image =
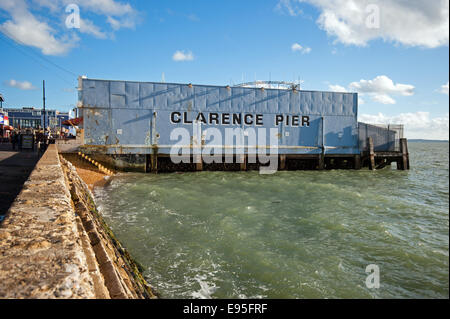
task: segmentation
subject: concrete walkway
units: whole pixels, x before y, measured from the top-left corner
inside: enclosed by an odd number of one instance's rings
[[[51,144],[48,149],[37,164],[14,202],[0,228],[0,299],[7,298],[36,298],[40,299],[57,298],[79,298],[88,299],[96,296],[90,268],[88,264],[78,229],[81,222],[77,220],[72,203],[71,197],[60,162],[56,146]]]
[[[0,144],[0,222],[3,216],[7,212],[14,200],[20,192],[25,182],[36,165],[39,159],[38,153],[26,150],[20,152],[18,151],[12,151],[12,147],[11,144]]]

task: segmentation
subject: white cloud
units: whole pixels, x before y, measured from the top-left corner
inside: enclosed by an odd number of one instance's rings
[[[449,140],[449,115],[448,113],[440,117],[431,118],[429,112],[418,112],[414,113],[402,113],[391,117],[381,113],[375,115],[365,114],[361,114],[358,119],[360,122],[375,124],[404,124],[404,136],[410,139],[432,139]]]
[[[28,9],[26,2],[22,0],[17,0],[13,1],[9,0],[0,0],[0,8],[10,13],[12,19],[7,21],[0,25],[0,31],[20,44],[31,46],[41,49],[43,54],[52,55],[59,55],[64,54],[77,44],[78,39],[76,36],[68,37],[66,36],[57,38],[55,30],[45,22],[38,20]]]
[[[382,104],[396,104],[396,102],[393,98],[386,94],[372,93],[372,100],[376,102],[378,102]]]
[[[107,19],[107,21],[111,26],[114,30],[117,30],[121,28],[121,22],[119,20],[115,19],[112,17],[108,16]]]
[[[30,82],[26,81],[21,82],[13,79],[4,82],[4,85],[14,88],[17,88],[21,90],[35,90],[36,88]]]
[[[291,50],[294,52],[301,52],[302,54],[306,54],[310,53],[312,49],[308,47],[304,47],[297,43],[295,43],[291,46]]]
[[[354,82],[350,83],[349,87],[363,93],[386,93],[399,94],[405,96],[410,96],[414,94],[414,86],[406,84],[395,84],[388,76],[382,75],[378,76],[372,80],[365,80],[363,79],[358,82]]]
[[[346,88],[342,86],[338,85],[333,85],[331,84],[328,86],[330,91],[335,92],[339,92],[346,93],[350,91]],[[360,94],[358,94],[358,105],[362,105],[365,104],[365,101],[362,99]]]
[[[75,1],[71,0],[62,0],[63,5],[67,5],[73,3],[75,3],[81,7],[93,12],[104,15],[109,16],[123,16],[136,13],[135,9],[128,3],[124,3],[113,0],[79,0]]]
[[[186,16],[190,21],[196,22],[200,21],[199,17],[197,15],[193,14],[190,14]]]
[[[299,3],[308,3],[320,9],[320,15],[317,21],[318,25],[338,42],[350,45],[364,46],[372,40],[379,39],[389,42],[398,43],[408,46],[419,46],[429,48],[433,48],[449,44],[449,0],[416,0],[412,1],[396,0],[385,0],[381,1],[367,0],[283,0],[278,3],[278,7],[283,7],[288,10]],[[372,19],[376,15],[379,11],[379,19]],[[379,20],[378,27],[375,20]]]
[[[368,94],[374,101],[384,104],[395,104],[396,102],[390,95],[413,96],[415,87],[412,85],[406,84],[394,83],[388,76],[382,75],[378,76],[372,80],[361,80],[358,82],[353,82],[349,84],[349,89],[364,95],[364,94]]]
[[[415,87],[411,85],[398,83],[396,84],[388,77],[384,75],[375,77],[373,80],[365,80],[363,79],[358,82],[353,82],[349,84],[347,89],[340,85],[329,85],[329,90],[336,92],[355,92],[359,93],[359,104],[361,105],[365,103],[361,98],[361,96],[368,95],[373,101],[384,104],[395,104],[396,102],[390,95],[413,96]]]
[[[300,44],[296,43],[294,43],[291,47],[292,51],[301,51],[303,48]]]
[[[139,20],[139,13],[128,3],[124,3],[113,0],[77,0],[76,3],[84,10],[93,12],[97,14],[106,16],[106,21],[111,26],[114,31],[124,28],[128,28],[133,29],[136,25]],[[65,6],[74,2],[73,0],[61,0]]]
[[[440,93],[444,94],[449,95],[449,82],[447,82],[447,83],[441,86]]]
[[[18,43],[38,48],[46,55],[61,55],[66,53],[75,46],[78,40],[76,36],[70,39],[56,38],[54,34],[55,33],[53,29],[45,23],[37,21],[35,18],[30,16],[30,19],[17,19],[8,21],[1,25],[0,26],[0,31]]]
[[[51,12],[56,12],[58,9],[59,4],[58,1],[52,0],[32,0],[33,3],[41,7],[43,7],[47,8],[51,10]]]
[[[138,20],[139,14],[129,3],[125,3],[113,0],[80,0],[74,1],[81,9],[80,29],[67,29],[63,23],[57,24],[61,19],[61,11],[65,15],[64,9],[69,4],[75,3],[71,0],[36,0],[28,1],[33,4],[30,7],[25,0],[0,0],[0,9],[6,12],[11,17],[0,25],[0,31],[18,43],[24,45],[35,47],[41,50],[44,55],[64,55],[77,45],[80,39],[77,35],[77,31],[81,33],[88,34],[100,39],[107,39],[109,35],[90,20],[83,18],[83,13],[89,12],[105,17],[106,21],[114,31],[124,28],[134,28]],[[38,16],[43,10],[47,10],[45,20]],[[50,25],[48,21],[57,21]],[[112,32],[110,37],[113,38]]]
[[[77,0],[75,3],[79,6],[82,10],[92,12],[101,15],[106,16],[106,20],[109,25],[116,31],[122,28],[135,28],[136,24],[140,21],[140,16],[138,11],[136,10],[128,3],[119,2],[114,0]],[[63,7],[75,2],[73,0],[58,0],[62,2]]]
[[[136,23],[136,22],[133,18],[129,17],[122,18],[120,19],[116,19],[110,16],[108,16],[107,19],[107,21],[113,29],[114,30],[116,31],[122,28],[127,28],[131,29],[135,27]]]
[[[276,10],[283,13],[286,12],[291,16],[297,16],[303,13],[302,11],[296,3],[291,1],[292,0],[280,0],[278,4],[276,5],[275,10]]]
[[[173,60],[177,62],[187,61],[191,61],[194,60],[194,57],[192,52],[190,51],[186,51],[188,52],[178,50],[178,51],[175,52],[173,56]]]
[[[330,91],[335,92],[348,92],[348,91],[345,87],[338,85],[329,85],[329,87]]]
[[[80,32],[82,33],[89,34],[97,38],[101,39],[105,39],[107,38],[107,34],[106,33],[101,31],[99,27],[98,27],[91,21],[87,19],[81,19],[80,17]]]

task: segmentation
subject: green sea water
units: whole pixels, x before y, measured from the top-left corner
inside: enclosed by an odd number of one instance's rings
[[[449,298],[449,143],[409,143],[411,171],[398,171],[394,167],[381,170],[286,171],[271,175],[260,175],[256,172],[209,172],[174,174],[120,174],[107,187],[95,189],[95,195],[99,209],[121,242],[144,267],[147,279],[163,298]],[[376,264],[380,272],[380,288],[366,287],[366,266]]]

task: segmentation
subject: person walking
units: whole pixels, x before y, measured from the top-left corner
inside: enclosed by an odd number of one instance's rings
[[[19,151],[22,151],[22,133],[20,130],[17,136],[17,140],[18,148]]]
[[[11,135],[11,139],[12,149],[14,151],[16,147],[16,145],[18,141],[18,137],[16,131],[13,131]]]

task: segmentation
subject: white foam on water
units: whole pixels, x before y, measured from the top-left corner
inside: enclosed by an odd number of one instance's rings
[[[166,209],[163,211],[169,215],[177,216],[181,217],[183,216],[169,209]]]
[[[100,191],[95,192],[101,210],[118,234],[124,236],[128,248],[141,258],[140,262],[146,266],[155,265],[148,271],[150,280],[165,298],[260,297],[265,294],[267,298],[286,296],[297,298],[367,298],[373,295],[364,287],[365,267],[370,263],[378,263],[401,270],[394,276],[384,276],[384,287],[372,296],[386,298],[417,297],[448,297],[448,144],[430,145],[411,142],[411,171],[405,172],[387,169],[374,172],[369,171],[281,172],[277,175],[261,178],[257,172],[233,173],[226,172],[173,175],[124,175]],[[429,170],[430,156],[438,156],[442,167],[434,173]],[[423,269],[434,269],[429,272],[430,284],[416,285],[423,282]],[[135,223],[127,223],[133,221],[134,209],[138,206]],[[261,284],[271,288],[267,292],[260,288]],[[186,253],[181,258],[176,252]]]
[[[200,286],[200,290],[191,293],[191,296],[196,299],[211,299],[213,294],[215,293],[218,287],[213,283],[209,283],[206,281],[207,277],[206,275],[197,275],[194,279],[197,281]]]

